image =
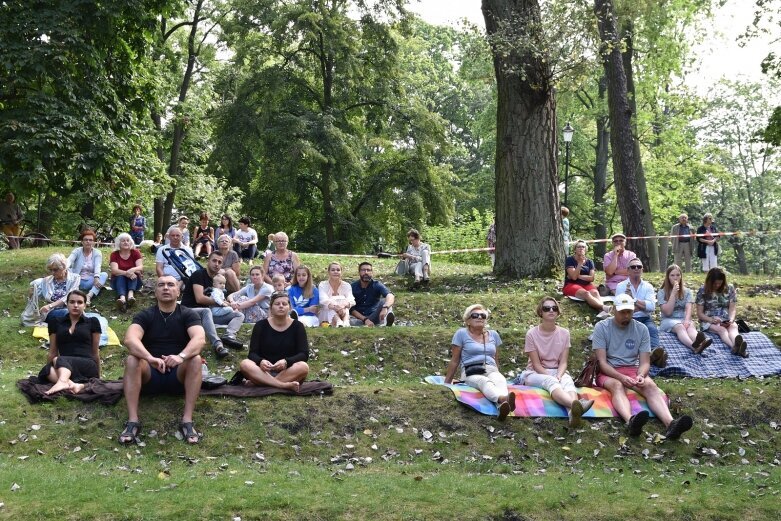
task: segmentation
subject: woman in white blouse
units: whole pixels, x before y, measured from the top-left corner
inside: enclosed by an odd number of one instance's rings
[[[350,284],[342,280],[342,266],[337,262],[331,262],[328,267],[328,279],[323,281],[318,285],[318,289],[320,300],[320,310],[318,314],[321,322],[336,327],[349,327],[349,309],[355,305],[355,301]]]
[[[430,259],[431,251],[430,247],[427,243],[423,243],[419,232],[415,229],[410,229],[407,235],[409,241],[409,245],[405,253],[401,253],[401,257],[407,261],[408,267],[408,273],[414,274],[416,285],[422,281],[424,284],[428,284],[430,277],[430,267],[431,263]]]

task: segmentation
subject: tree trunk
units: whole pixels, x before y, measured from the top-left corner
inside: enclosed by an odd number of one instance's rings
[[[632,110],[628,100],[627,81],[621,51],[621,43],[616,30],[616,21],[611,0],[595,0],[595,12],[598,24],[601,42],[600,52],[608,82],[608,99],[612,158],[617,200],[625,234],[630,237],[646,236],[645,220],[636,179],[634,139],[632,129]],[[635,252],[645,265],[649,266],[649,255],[645,240],[628,239],[627,248]]]
[[[630,109],[635,117],[631,118],[634,146],[635,168],[635,174],[639,197],[642,208],[644,223],[647,234],[652,236],[656,235],[643,166],[641,156],[640,144],[638,135],[636,115],[637,113],[635,85],[633,79],[633,68],[632,64],[634,55],[633,36],[634,26],[632,20],[625,20],[622,31],[627,48],[623,54],[623,63],[627,81],[627,92]],[[659,258],[660,243],[658,239],[646,239],[646,245],[649,258],[648,266],[650,271],[665,271],[666,266],[661,266]]]
[[[599,114],[596,119],[596,134],[597,140],[595,149],[594,186],[593,199],[594,237],[598,239],[607,238],[605,202],[605,195],[607,191],[607,169],[609,158],[609,144],[610,134],[608,116]],[[594,244],[593,259],[596,269],[603,270],[603,259],[606,252],[606,245],[603,241]],[[605,75],[600,78],[598,90],[600,102],[600,107],[603,107],[607,89],[607,80]]]
[[[547,277],[561,271],[564,253],[557,185],[557,155],[556,107],[549,62],[545,57],[523,48],[524,39],[516,37],[507,42],[509,30],[526,34],[531,38],[541,31],[539,6],[536,0],[483,0],[482,9],[493,54],[498,96],[497,121],[497,142],[495,175],[497,247],[494,271],[498,274],[511,277]]]

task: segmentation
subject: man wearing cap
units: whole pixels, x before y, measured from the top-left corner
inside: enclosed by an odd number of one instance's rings
[[[605,254],[603,260],[603,265],[606,276],[605,283],[611,294],[615,294],[617,284],[627,279],[628,275],[628,265],[630,260],[636,258],[636,253],[625,249],[626,237],[623,233],[616,233],[611,238],[613,249]]]
[[[634,298],[626,294],[618,294],[614,300],[615,308],[614,317],[598,322],[593,333],[592,348],[598,361],[600,372],[596,379],[596,385],[605,389],[610,393],[613,406],[626,424],[630,436],[639,436],[645,424],[649,419],[649,412],[643,409],[632,415],[632,408],[625,389],[631,389],[644,396],[650,409],[666,427],[665,437],[670,440],[679,438],[681,434],[692,427],[693,419],[685,414],[674,420],[671,415],[664,395],[649,376],[650,362],[650,341],[648,329],[632,318],[635,308]]]
[[[684,267],[681,261],[683,260],[685,264],[685,272],[691,272],[691,261],[693,250],[694,241],[691,237],[692,231],[689,225],[688,216],[683,212],[679,217],[679,222],[672,227],[670,234],[672,237],[672,247],[674,259],[674,263],[683,269]]]
[[[634,309],[633,318],[647,327],[650,336],[651,356],[651,364],[660,367],[665,367],[667,355],[659,345],[659,339],[658,330],[653,318],[656,302],[656,294],[652,285],[642,279],[643,269],[642,262],[637,258],[630,260],[628,266],[629,278],[616,286],[616,295],[626,294],[632,297],[634,301]]]

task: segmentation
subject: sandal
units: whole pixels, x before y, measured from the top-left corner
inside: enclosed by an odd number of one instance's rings
[[[138,441],[138,437],[141,431],[142,424],[139,422],[126,421],[124,429],[118,438],[119,443],[123,445],[127,445],[139,442]]]
[[[198,433],[194,428],[193,422],[183,422],[179,424],[179,431],[182,434],[184,441],[191,445],[198,444],[201,438],[201,434]]]

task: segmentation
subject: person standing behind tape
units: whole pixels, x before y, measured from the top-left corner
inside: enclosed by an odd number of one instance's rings
[[[683,212],[679,217],[679,222],[673,225],[670,234],[672,237],[672,246],[674,259],[674,263],[680,267],[684,267],[685,262],[685,272],[691,272],[691,261],[693,250],[693,246],[694,242],[691,237],[692,232],[688,220],[688,216]]]
[[[713,217],[711,213],[706,213],[703,217],[703,224],[697,230],[698,251],[697,254],[702,262],[702,271],[707,273],[711,269],[718,266],[718,256],[719,250],[718,241],[720,237],[718,230],[713,221]]]

